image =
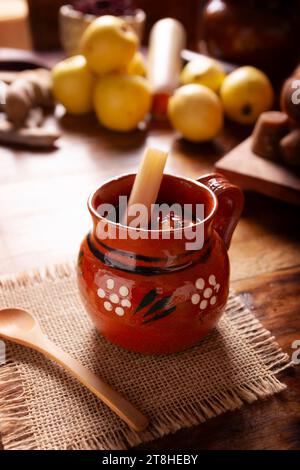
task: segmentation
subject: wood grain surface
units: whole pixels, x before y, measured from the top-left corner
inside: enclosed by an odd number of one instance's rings
[[[251,149],[252,143],[252,137],[249,137],[218,161],[216,164],[217,169],[242,188],[254,190],[259,192],[291,203],[300,205],[300,173],[298,169],[285,166],[277,162],[267,160],[255,154]]]
[[[196,177],[212,170],[215,162],[223,155],[248,136],[249,130],[227,124],[224,131],[215,142],[208,144],[190,144],[180,139],[164,122],[152,122],[148,128],[128,134],[111,133],[100,128],[93,116],[78,118],[66,116],[58,108],[56,120],[49,118],[48,126],[60,128],[62,135],[56,150],[40,153],[17,148],[0,147],[0,274],[7,274],[75,258],[81,239],[91,225],[86,205],[88,194],[106,179],[121,173],[136,171],[145,146],[150,145],[172,149],[167,166],[167,172]],[[299,285],[300,275],[299,208],[253,193],[247,193],[244,213],[233,238],[230,254],[232,285],[241,293],[248,304],[277,338],[282,347],[291,354],[291,341],[300,338]],[[299,366],[284,373],[283,379],[288,385],[288,390],[280,395],[264,402],[258,402],[233,413],[228,413],[195,428],[184,430],[148,445],[147,449],[170,448],[211,449],[300,448]]]
[[[183,430],[151,443],[138,447],[145,450],[173,449],[208,450],[255,450],[259,449],[274,450],[299,450],[300,446],[300,365],[283,371],[279,378],[287,384],[287,390],[265,401],[258,401],[250,405],[244,406],[240,410],[226,413],[193,428]],[[294,351],[291,346],[296,337],[300,340],[300,321],[299,308],[300,286],[300,267],[266,274],[253,278],[234,282],[233,287],[242,297],[245,302],[263,323],[276,337],[278,342],[283,349],[290,354]]]

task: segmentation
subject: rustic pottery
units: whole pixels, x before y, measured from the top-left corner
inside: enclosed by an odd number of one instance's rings
[[[298,63],[300,49],[298,37],[300,14],[300,5],[298,0],[291,0],[287,1],[281,0],[245,0],[241,1],[225,0],[209,0],[203,5],[200,28],[202,32],[206,53],[220,60],[228,61],[236,64],[253,65],[264,71],[272,81],[279,83],[291,73]]]
[[[192,225],[191,230],[201,230],[204,235],[204,244],[200,250],[186,250],[187,238],[176,239],[171,229],[170,239],[164,239],[161,230],[157,232],[157,238],[135,239],[124,237],[124,226],[110,222],[118,232],[116,238],[103,239],[97,227],[102,219],[96,209],[102,202],[117,205],[119,195],[129,196],[135,175],[131,173],[106,182],[91,195],[87,204],[93,220],[93,230],[86,236],[81,244],[78,261],[78,282],[81,295],[87,310],[98,331],[111,342],[133,351],[148,354],[165,354],[184,350],[197,342],[215,327],[222,313],[227,300],[229,288],[229,261],[227,253],[232,235],[243,208],[243,195],[240,189],[230,183],[220,174],[212,174],[201,177],[198,181],[171,175],[164,175],[159,194],[158,200],[169,203],[192,204],[203,203],[205,208],[204,220]]]

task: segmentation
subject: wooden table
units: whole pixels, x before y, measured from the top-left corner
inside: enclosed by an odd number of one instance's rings
[[[94,117],[80,118],[64,116],[58,111],[58,120],[49,124],[59,126],[63,134],[57,150],[42,153],[25,151],[20,149],[0,148],[0,274],[8,274],[42,265],[57,263],[75,258],[81,239],[91,225],[86,205],[88,193],[105,179],[124,172],[136,171],[145,145],[170,146],[172,154],[168,163],[168,172],[194,177],[213,169],[214,161],[248,135],[248,130],[227,125],[223,133],[214,143],[198,145],[181,141],[166,124],[153,122],[147,131],[139,131],[122,135],[101,130]],[[291,343],[300,338],[299,284],[300,274],[299,209],[255,194],[247,194],[244,213],[233,238],[230,250],[232,284],[263,323],[274,334],[285,351],[292,354]],[[144,446],[143,449],[225,449],[300,449],[300,366],[282,373],[282,378],[288,385],[288,390],[269,400],[257,402],[238,411],[225,414],[195,428],[184,430]]]

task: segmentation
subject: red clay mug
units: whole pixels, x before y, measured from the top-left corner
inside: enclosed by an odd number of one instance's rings
[[[84,239],[81,245],[78,260],[78,281],[80,293],[89,314],[98,331],[113,343],[132,351],[148,354],[167,354],[183,350],[195,344],[215,327],[225,307],[229,290],[229,261],[227,252],[232,235],[242,211],[244,198],[241,190],[227,181],[222,174],[211,174],[201,177],[198,181],[171,175],[164,175],[159,193],[158,200],[168,203],[193,204],[202,203],[204,207],[204,216],[202,220],[193,224],[189,229],[195,232],[201,230],[204,245],[198,250],[188,250],[186,244],[191,238],[191,233],[187,229],[181,238],[174,235],[175,230],[170,230],[170,239],[163,238],[162,230],[156,230],[156,237],[151,236],[150,230],[146,230],[148,239],[124,236],[125,230],[135,230],[105,219],[106,226],[112,224],[115,231],[115,237],[108,237],[99,230],[99,222],[105,222],[97,210],[100,204],[118,205],[119,195],[130,196],[135,174],[121,176],[105,183],[92,194],[87,202],[93,221],[93,229]]]

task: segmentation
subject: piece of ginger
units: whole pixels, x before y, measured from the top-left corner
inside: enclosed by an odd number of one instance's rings
[[[23,126],[29,114],[30,110],[36,107],[53,107],[53,99],[51,91],[51,75],[49,71],[45,69],[37,69],[19,73],[17,77],[6,89],[6,98],[4,108],[8,120],[12,122],[17,127]]]

